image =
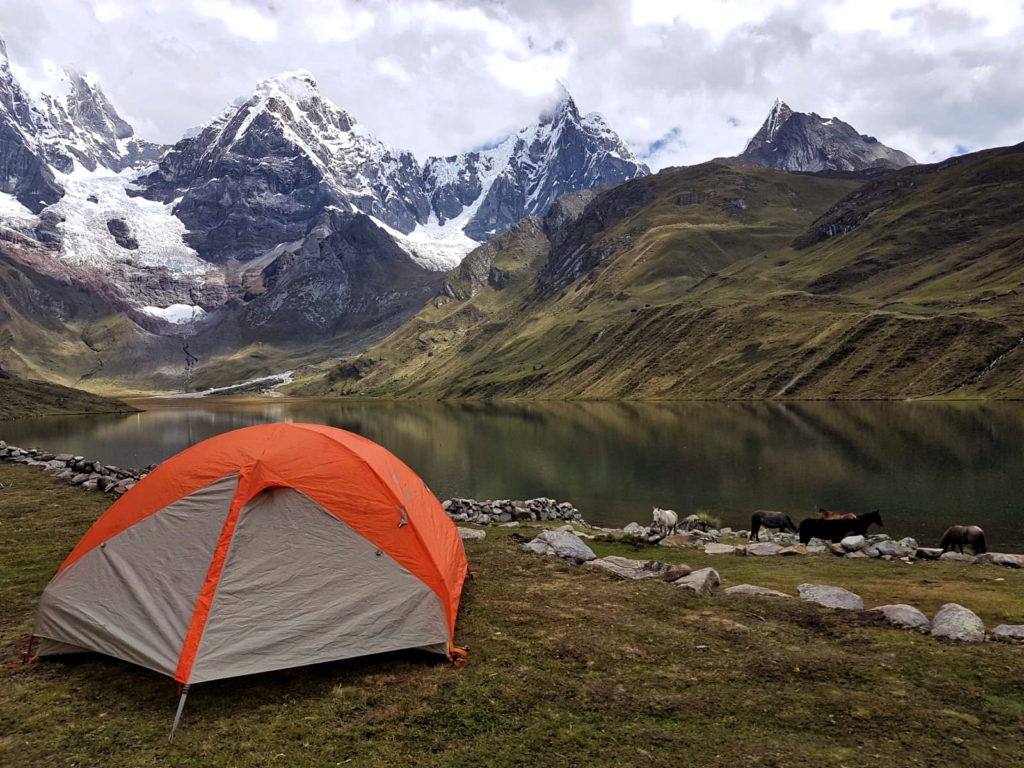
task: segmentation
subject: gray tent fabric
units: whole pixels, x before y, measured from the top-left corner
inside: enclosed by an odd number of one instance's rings
[[[258,495],[242,509],[189,679],[193,683],[407,648],[427,647],[446,652],[448,635],[444,607],[436,594],[403,566],[303,494],[290,488],[271,488]]]
[[[84,649],[101,652],[168,675],[174,675],[186,633],[220,533],[237,486],[237,473],[233,473],[179,500],[108,540],[57,575],[43,594],[36,621],[35,635],[40,639],[38,653],[42,656]]]

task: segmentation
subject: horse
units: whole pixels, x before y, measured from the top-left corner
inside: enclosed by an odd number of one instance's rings
[[[985,537],[983,529],[978,526],[968,526],[956,525],[948,528],[943,535],[940,545],[943,554],[956,548],[961,555],[964,551],[964,545],[970,545],[976,555],[986,553]]]
[[[678,524],[678,515],[675,511],[671,510],[654,507],[652,514],[653,518],[652,529],[658,529],[665,535],[676,532]]]
[[[865,535],[869,526],[873,524],[884,527],[879,509],[871,512],[856,516],[854,520],[828,520],[820,518],[808,518],[802,521],[799,528],[799,536],[801,544],[808,544],[813,537],[837,543],[847,536],[852,535]]]
[[[819,519],[830,521],[843,520],[855,520],[858,516],[854,513],[842,513],[820,509],[819,512]]]
[[[789,528],[796,532],[798,531],[797,527],[793,522],[789,516],[782,512],[767,510],[758,510],[753,513],[751,520],[751,527],[749,536],[747,537],[759,541],[759,532],[762,525],[769,530],[776,529],[782,532]]]

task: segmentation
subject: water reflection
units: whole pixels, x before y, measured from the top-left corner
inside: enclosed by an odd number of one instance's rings
[[[147,413],[117,417],[55,417],[0,425],[0,433],[9,442],[83,454],[121,465],[145,466],[219,432],[266,421],[309,421],[350,429],[384,444],[419,472],[440,496],[507,498],[543,495],[574,501],[589,519],[610,524],[646,519],[655,503],[685,511],[708,509],[737,527],[747,522],[752,508],[781,508],[800,518],[822,506],[859,511],[882,508],[891,533],[935,541],[947,523],[964,521],[984,524],[994,546],[1024,549],[1024,526],[1019,495],[1024,485],[1024,406],[1008,403],[530,403],[441,403],[302,400],[230,404],[211,402],[146,403]]]

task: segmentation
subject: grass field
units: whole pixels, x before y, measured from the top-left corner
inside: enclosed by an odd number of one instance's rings
[[[466,545],[475,579],[467,585],[460,614],[457,639],[470,647],[470,664],[461,670],[416,653],[387,655],[203,684],[193,688],[176,744],[164,744],[178,694],[172,681],[131,665],[99,656],[18,665],[40,593],[62,559],[110,499],[61,485],[30,468],[0,465],[0,645],[4,651],[0,694],[0,765],[7,766],[592,766],[1020,766],[1024,718],[1024,648],[1000,645],[958,646],[883,626],[863,615],[828,611],[794,600],[700,598],[661,583],[632,583],[518,550],[513,531],[490,529],[486,541]],[[957,601],[978,612],[988,625],[1024,622],[1024,573],[988,566],[843,561],[833,557],[754,559],[599,542],[598,553],[660,558],[717,567],[725,585],[749,582],[791,591],[803,580],[855,589],[869,605],[910,601],[930,615],[944,602]]]

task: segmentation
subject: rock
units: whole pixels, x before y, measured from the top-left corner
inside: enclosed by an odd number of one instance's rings
[[[701,596],[710,596],[720,584],[720,578],[718,572],[711,568],[702,568],[672,582],[675,586],[692,591]]]
[[[481,541],[485,539],[486,535],[486,531],[475,529],[462,527],[458,527],[458,530],[461,540],[466,541]]]
[[[724,527],[719,530],[719,534],[723,536],[727,535],[731,535],[733,533],[733,529],[729,527]]]
[[[897,542],[896,541],[897,545],[905,549],[912,550],[916,550],[918,547],[918,543],[915,538],[909,537],[905,537]]]
[[[659,545],[669,547],[690,547],[695,546],[702,540],[695,533],[689,532],[681,532],[666,537],[660,540]]]
[[[869,613],[879,613],[891,624],[898,627],[914,629],[928,629],[930,623],[926,616],[915,607],[905,604],[892,604],[880,606],[870,609]]]
[[[622,529],[625,534],[639,536],[647,535],[649,529],[635,522],[631,522]]]
[[[789,598],[791,596],[783,592],[768,588],[747,584],[742,584],[727,588],[722,593],[730,596],[740,595],[741,596],[755,596],[778,597]]]
[[[705,553],[710,555],[717,554],[735,554],[736,547],[734,546],[712,542],[705,545],[704,550]]]
[[[769,542],[760,543],[756,542],[755,543],[746,545],[746,554],[752,556],[773,556],[777,555],[782,551],[783,547],[777,543]]]
[[[90,477],[89,474],[82,473],[74,475],[69,482],[74,485],[80,485],[88,481]]]
[[[96,479],[90,479],[82,483],[80,487],[86,490],[94,491],[98,489],[98,483]]]
[[[978,616],[968,609],[958,604],[952,603],[944,604],[932,620],[931,636],[962,642],[976,643],[984,641],[985,633],[984,624]]]
[[[808,544],[804,547],[807,555],[818,555],[823,554],[829,551],[828,547],[821,545]]]
[[[806,546],[798,544],[794,546],[789,546],[781,549],[778,553],[779,556],[798,556],[807,554],[808,550]]]
[[[991,631],[991,638],[998,641],[1016,643],[1024,643],[1024,625],[999,625]]]
[[[916,541],[913,547],[906,546],[900,542],[894,542],[890,540],[883,540],[871,547],[876,550],[879,556],[900,557],[905,557],[911,555],[917,550]]]
[[[54,460],[66,463],[73,461],[75,457],[73,455],[65,453],[55,454]]]
[[[942,552],[941,548],[927,548],[919,547],[915,550],[914,557],[918,559],[927,559],[934,560],[938,559]]]
[[[962,554],[958,552],[949,551],[939,555],[938,559],[942,561],[949,561],[974,563],[976,558],[970,555]]]
[[[976,556],[974,562],[977,564],[991,564],[1014,568],[1020,568],[1024,567],[1024,555],[989,552]]]
[[[692,571],[688,566],[678,566],[654,560],[638,560],[615,556],[610,556],[588,561],[585,566],[607,571],[627,580],[641,580],[657,578],[663,578],[665,574],[673,570],[677,572],[676,579],[686,575]]]
[[[841,544],[837,543],[831,543],[827,545],[832,554],[839,556],[844,556],[846,553],[845,547],[844,549]]]
[[[559,531],[547,530],[538,535],[535,539],[523,547],[529,551],[556,556],[580,563],[596,559],[595,553],[574,533],[570,531]]]
[[[856,550],[847,552],[844,557],[847,559],[869,559],[869,555],[861,550]]]
[[[799,595],[803,600],[834,609],[853,610],[862,610],[864,606],[862,598],[854,593],[839,587],[825,585],[801,584],[798,588]]]
[[[864,548],[866,544],[865,536],[861,535],[855,535],[851,536],[847,536],[840,541],[840,545],[848,552],[858,551]]]

